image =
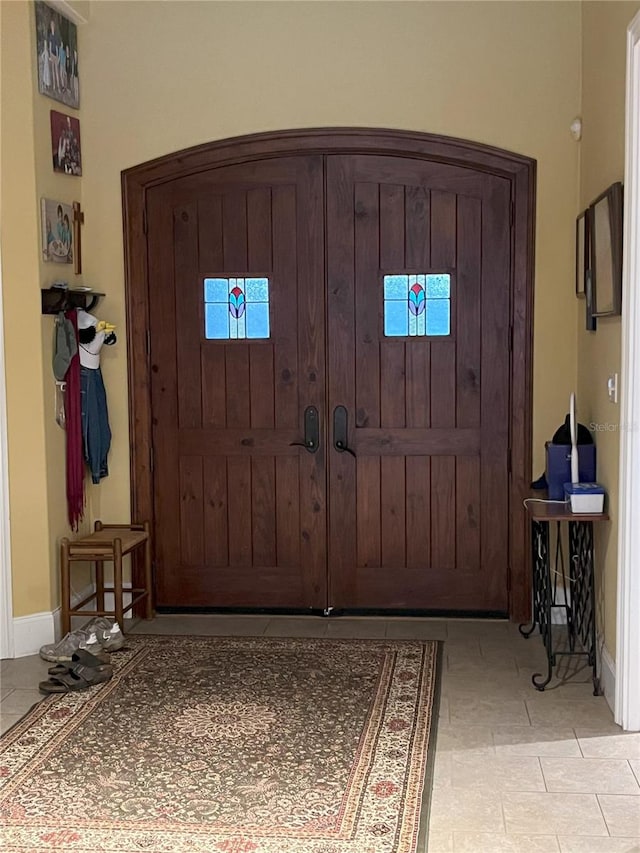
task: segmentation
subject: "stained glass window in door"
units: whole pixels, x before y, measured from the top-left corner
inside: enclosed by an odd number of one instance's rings
[[[451,295],[449,274],[395,274],[383,276],[384,330],[385,336],[409,337],[418,336],[445,336],[450,334]]]
[[[269,278],[238,277],[204,278],[205,338],[210,339],[226,340],[239,339],[267,339],[270,335],[269,302]]]

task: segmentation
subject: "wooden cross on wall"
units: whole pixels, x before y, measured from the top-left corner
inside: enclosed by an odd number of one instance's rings
[[[80,202],[73,201],[73,231],[74,253],[74,273],[77,275],[82,272],[81,245],[81,227],[84,222],[84,212],[82,212]]]

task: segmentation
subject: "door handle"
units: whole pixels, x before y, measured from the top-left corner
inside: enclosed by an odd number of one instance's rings
[[[291,442],[289,446],[297,446],[304,447],[310,453],[315,453],[319,447],[319,423],[318,410],[313,406],[309,406],[305,409],[304,416],[304,442]]]
[[[340,405],[334,409],[333,427],[334,433],[334,439],[333,444],[336,451],[340,453],[346,452],[355,458],[356,454],[348,445],[348,414],[347,410],[344,406]]]

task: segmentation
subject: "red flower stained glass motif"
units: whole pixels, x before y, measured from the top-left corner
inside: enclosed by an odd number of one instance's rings
[[[245,309],[245,296],[243,291],[240,287],[236,286],[230,291],[229,298],[229,309],[232,317],[238,319],[243,316]]]
[[[418,316],[424,312],[426,303],[425,290],[423,286],[418,283],[412,285],[409,291],[409,309],[412,314]]]

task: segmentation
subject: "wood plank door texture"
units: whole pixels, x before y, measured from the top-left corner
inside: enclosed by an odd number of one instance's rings
[[[323,161],[319,156],[275,159],[217,169],[154,187],[147,194],[150,335],[153,426],[156,565],[156,602],[159,607],[325,608],[326,602],[325,446],[312,453],[291,445],[303,439],[303,412],[310,405],[322,412],[325,404]],[[270,338],[221,340],[205,338],[204,282],[208,277],[259,276],[269,279]]]
[[[337,608],[390,608],[507,613],[508,607],[510,252],[510,186],[507,180],[454,166],[392,157],[353,155],[327,158],[328,409],[343,406],[348,411],[350,453],[329,453],[329,601]],[[450,334],[436,337],[386,337],[384,328],[383,276],[403,273],[450,274]]]
[[[443,610],[506,613],[508,609],[508,509],[510,278],[510,181],[467,168],[406,157],[308,154],[219,167],[152,187],[146,193],[153,430],[157,606],[163,608],[242,608]],[[210,340],[204,334],[203,284],[206,277],[267,276],[270,290],[270,339]],[[383,294],[385,274],[449,274],[451,333],[441,336],[385,336]],[[315,454],[293,445],[303,439],[305,407],[318,410],[320,445]],[[334,414],[340,406],[348,423],[347,450],[335,448]]]

